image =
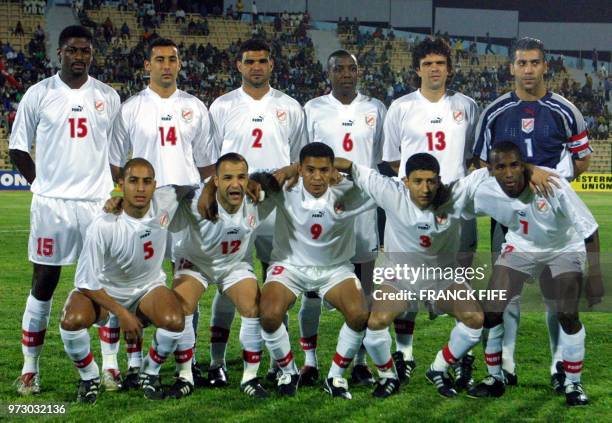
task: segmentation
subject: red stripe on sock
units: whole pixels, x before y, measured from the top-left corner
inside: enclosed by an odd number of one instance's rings
[[[487,365],[492,366],[496,366],[501,364],[502,358],[502,352],[500,351],[490,354],[485,353],[485,360]]]
[[[376,366],[379,370],[384,371],[391,369],[393,366],[393,360],[391,357],[388,362],[382,365],[377,365],[376,363]]]
[[[581,371],[583,366],[583,361],[573,362],[565,361],[564,359],[563,363],[563,367],[566,373],[573,373],[573,374],[582,372]]]
[[[186,362],[192,359],[193,355],[193,349],[189,348],[191,349],[180,351],[178,351],[178,350],[174,352],[175,360],[176,363],[181,364]]]
[[[126,348],[127,354],[141,352],[142,350],[142,339],[141,339],[137,342],[139,343],[128,343]]]
[[[342,368],[347,368],[350,364],[352,362],[353,358],[349,358],[341,356],[338,352],[336,352],[333,361],[335,364]]]
[[[243,350],[243,360],[248,363],[251,364],[256,364],[260,362],[261,360],[261,351],[249,351]]]
[[[113,344],[119,342],[120,330],[119,328],[101,326],[98,329],[98,333],[101,341],[106,343]]]
[[[86,357],[79,361],[74,361],[74,363],[77,368],[83,368],[87,366],[92,362],[94,358],[92,352],[89,352],[89,353]]]
[[[406,335],[411,335],[414,333],[415,321],[395,319],[394,323],[394,327],[397,334]]]
[[[212,343],[227,343],[228,341],[230,330],[225,328],[215,326],[211,326],[210,329],[211,336],[210,341]]]
[[[285,367],[289,365],[293,360],[292,352],[290,350],[287,355],[284,358],[276,360],[276,361],[280,367]]]
[[[151,345],[149,352],[149,356],[151,359],[152,360],[159,364],[163,364],[165,362],[166,358],[167,357],[163,357],[157,353],[157,351]]]
[[[46,333],[46,329],[41,330],[43,331],[37,332],[30,332],[22,329],[22,339],[21,343],[27,347],[34,347],[42,345],[44,342],[44,338]]]
[[[458,358],[454,357],[450,350],[448,346],[448,344],[447,344],[443,347],[442,351],[443,357],[444,359],[447,363],[452,365],[452,364],[456,363],[457,359]]]
[[[312,349],[316,349],[317,345],[318,336],[316,335],[315,335],[308,338],[300,338],[300,344],[303,351],[312,350]]]

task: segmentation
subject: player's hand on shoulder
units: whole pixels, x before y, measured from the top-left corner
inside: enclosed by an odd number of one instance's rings
[[[106,201],[102,210],[106,213],[118,215],[122,213],[123,209],[123,198],[121,197],[111,197]]]
[[[204,187],[198,200],[197,208],[199,213],[205,220],[216,221],[218,217],[218,207],[216,199],[216,187],[214,183],[211,179]]]
[[[281,187],[285,186],[285,189],[289,190],[291,188],[296,185],[299,179],[298,164],[291,164],[293,165],[286,166],[274,172],[273,175]]]
[[[330,184],[331,186],[340,184],[344,179],[344,177],[335,167],[332,171],[330,180]]]
[[[247,184],[246,191],[246,195],[256,204],[261,201],[265,198],[265,194],[262,188],[260,183],[252,179],[249,179]]]
[[[335,157],[334,162],[334,166],[338,171],[346,173],[349,173],[352,167],[353,162],[347,159],[340,157]]]
[[[560,188],[562,184],[555,178],[559,178],[558,174],[544,169],[538,166],[528,165],[527,170],[529,177],[529,184],[530,188],[535,194],[539,194],[547,197],[554,197],[554,186]]]

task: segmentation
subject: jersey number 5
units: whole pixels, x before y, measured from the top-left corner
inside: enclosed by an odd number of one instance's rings
[[[153,257],[154,256],[154,252],[153,245],[152,241],[148,241],[143,244],[144,255],[144,259],[147,260]]]
[[[87,118],[69,118],[70,133],[70,137],[74,139],[75,138],[82,138],[86,137],[88,133],[87,122]]]
[[[426,134],[428,142],[428,150],[431,151],[437,150],[440,151],[445,149],[446,145],[445,137],[445,133],[441,131],[437,131],[435,134],[431,132],[427,132]],[[434,141],[434,136],[436,140]]]

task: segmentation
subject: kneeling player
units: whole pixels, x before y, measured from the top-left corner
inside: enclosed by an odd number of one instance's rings
[[[160,382],[159,371],[161,365],[169,354],[173,352],[184,328],[184,317],[176,294],[165,286],[166,277],[162,269],[170,213],[152,200],[156,185],[154,169],[147,160],[136,158],[126,164],[121,184],[124,195],[123,207],[125,212],[118,216],[107,214],[100,216],[90,225],[76,272],[75,281],[76,288],[67,299],[62,315],[60,331],[65,350],[78,369],[80,376],[77,401],[84,403],[95,403],[98,395],[100,381],[98,368],[91,353],[88,328],[97,323],[103,323],[110,312],[117,317],[128,341],[133,342],[140,339],[143,325],[150,323],[157,327],[152,346],[140,374],[140,383],[146,397],[150,399],[163,399],[165,395]],[[159,192],[155,196],[174,195],[174,189],[168,188],[173,193]],[[174,387],[168,393],[173,397]]]
[[[585,331],[578,314],[578,304],[586,259],[586,250],[599,252],[598,227],[591,213],[565,180],[559,181],[560,187],[554,189],[554,196],[547,198],[532,194],[527,187],[529,180],[520,151],[516,145],[504,141],[493,147],[489,167],[493,177],[481,185],[475,193],[474,206],[476,212],[489,215],[508,228],[501,255],[496,262],[488,289],[507,290],[507,300],[520,294],[524,283],[530,276],[537,277],[544,266],[549,266],[552,274],[551,285],[543,289],[545,298],[554,305],[558,314],[561,329],[559,338],[562,351],[564,376],[556,392],[565,393],[567,404],[571,406],[588,404],[588,399],[582,387],[580,378],[585,352]],[[485,354],[489,376],[468,392],[471,397],[497,397],[503,395],[505,389],[501,363],[503,331],[503,313],[508,301],[490,301],[482,303],[485,310],[485,327],[490,328]]]
[[[312,290],[342,313],[345,318],[345,323],[340,331],[335,357],[323,388],[334,397],[351,398],[346,380],[342,376],[361,344],[368,315],[366,301],[359,281],[355,275],[350,260],[355,250],[354,219],[361,212],[373,208],[374,204],[370,202],[348,181],[329,187],[334,172],[333,165],[334,154],[329,146],[316,142],[307,145],[301,151],[298,169],[301,179],[295,188],[272,195],[267,201],[273,201],[277,207],[277,213],[271,265],[268,270],[260,302],[260,313],[264,339],[272,357],[277,361],[283,373],[278,382],[278,390],[281,395],[295,395],[299,378],[291,350],[288,333],[282,322],[286,312],[300,294]]]
[[[387,258],[394,263],[413,263],[419,268],[423,262],[430,269],[456,268],[456,257],[460,244],[460,230],[464,206],[471,198],[473,188],[488,176],[485,170],[477,171],[451,185],[449,190],[442,189],[439,174],[440,169],[437,160],[427,153],[418,153],[408,159],[405,166],[406,179],[405,183],[379,174],[375,171],[343,159],[336,159],[336,168],[352,174],[355,184],[373,199],[386,212],[389,235],[386,239]],[[395,318],[404,312],[409,304],[418,301],[421,293],[432,292],[470,290],[468,284],[421,278],[417,280],[395,280],[387,282],[375,291],[373,307],[368,322],[364,343],[378,369],[380,378],[373,393],[377,397],[385,398],[398,391],[400,384],[391,354],[391,338],[388,328]],[[441,396],[452,397],[457,395],[447,369],[464,356],[479,340],[482,331],[483,317],[482,311],[477,301],[468,299],[464,301],[440,300],[435,303],[437,309],[456,317],[459,321],[451,333],[449,343],[439,352],[426,375],[427,379],[434,384]],[[411,292],[413,300],[409,302],[389,300],[389,294]]]
[[[177,261],[174,283],[174,290],[181,299],[186,322],[186,333],[179,343],[179,349],[184,353],[185,365],[179,367],[179,376],[190,389],[194,387],[189,359],[192,355],[195,339],[191,322],[199,300],[210,283],[217,285],[220,292],[232,301],[242,317],[240,340],[243,349],[244,369],[240,390],[252,397],[265,398],[268,394],[259,382],[257,375],[261,357],[262,343],[258,301],[260,293],[252,267],[245,259],[250,239],[254,231],[273,209],[272,202],[264,202],[257,206],[245,196],[248,179],[248,164],[240,154],[228,153],[217,160],[214,185],[208,184],[205,190],[216,187],[219,218],[214,222],[203,219],[197,210],[197,202],[193,201],[191,206],[182,206],[189,222],[185,238],[178,243],[175,249]]]

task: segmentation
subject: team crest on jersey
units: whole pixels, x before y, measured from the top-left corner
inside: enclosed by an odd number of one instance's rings
[[[103,112],[105,108],[105,104],[103,100],[95,100],[94,102],[94,106],[97,111],[99,112]]]
[[[522,132],[527,133],[531,133],[534,129],[535,119],[533,118],[523,118],[521,121],[521,126]]]
[[[286,110],[278,109],[277,108],[276,113],[277,118],[281,123],[285,123],[287,118],[287,112]]]
[[[190,108],[183,108],[181,112],[181,116],[184,121],[190,124],[193,119],[193,110]]]
[[[370,127],[374,127],[376,124],[376,115],[372,113],[365,115],[365,123]]]
[[[255,228],[256,224],[256,220],[254,215],[249,215],[247,218],[247,223],[249,227],[254,228]]]
[[[546,199],[542,198],[543,199],[538,199],[536,203],[537,210],[542,213],[545,213],[549,208],[548,201],[547,203]]]
[[[168,227],[170,221],[168,212],[166,211],[164,211],[160,218],[159,223],[162,229],[163,227],[164,229]]]
[[[456,110],[452,112],[453,114],[453,118],[456,123],[459,124],[464,121],[464,112],[460,110]]]

